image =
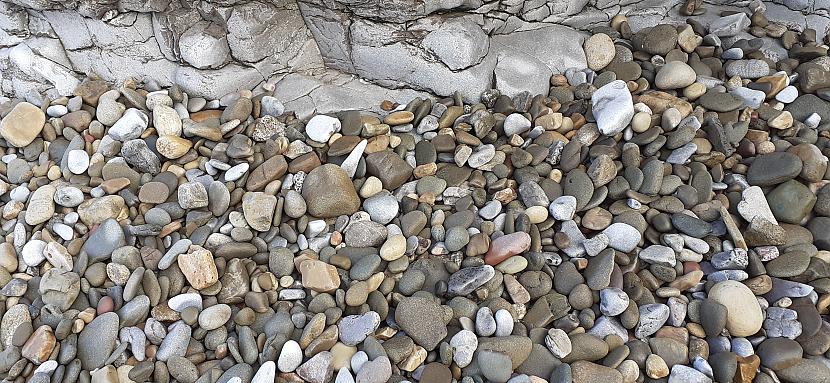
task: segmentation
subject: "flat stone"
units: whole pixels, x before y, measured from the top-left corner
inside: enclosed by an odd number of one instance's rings
[[[755,334],[761,327],[764,319],[757,300],[751,290],[743,284],[737,281],[727,280],[716,284],[709,290],[709,298],[715,302],[719,303],[727,308],[727,318],[726,327],[733,336],[749,336]]]
[[[325,164],[311,171],[305,178],[303,185],[302,195],[306,202],[309,213],[315,217],[324,218],[336,217],[342,215],[349,215],[357,211],[360,207],[360,200],[350,178],[339,166],[331,164]]]
[[[107,359],[115,348],[119,327],[119,318],[117,314],[113,312],[109,312],[98,316],[91,322],[85,326],[78,337],[78,346],[77,355],[84,369],[91,370],[102,367]]]
[[[603,135],[614,135],[622,131],[630,122],[634,115],[632,99],[625,82],[616,80],[596,90],[591,97],[593,114],[596,119],[598,128]]]
[[[46,117],[42,110],[36,106],[27,102],[20,102],[14,106],[8,114],[0,121],[0,134],[6,142],[12,146],[21,148],[30,144],[42,131],[46,121]]]
[[[408,335],[419,345],[423,347],[428,351],[435,349],[440,341],[447,335],[447,327],[443,320],[443,311],[437,304],[430,300],[423,298],[408,297],[402,299],[398,305],[395,314],[395,320]]]

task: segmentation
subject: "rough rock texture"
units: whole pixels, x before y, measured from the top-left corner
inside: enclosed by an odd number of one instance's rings
[[[414,88],[445,97],[457,90],[471,102],[494,84],[509,96],[527,90],[534,94],[544,93],[545,75],[572,67],[586,67],[582,44],[586,31],[605,23],[616,13],[627,14],[633,29],[686,18],[678,12],[683,2],[677,1],[497,0],[363,1],[284,0],[175,2],[168,0],[141,1],[129,0],[112,1],[94,0],[78,2],[0,0],[0,90],[5,94],[36,101],[45,94],[52,98],[70,94],[84,74],[119,83],[131,78],[164,86],[178,84],[191,95],[218,98],[227,93],[260,85],[267,87],[298,79],[284,74],[319,75],[327,68],[354,74],[388,88]],[[774,0],[765,2],[768,17],[798,31],[810,26],[823,36],[830,25],[829,0],[801,1]],[[713,19],[722,10],[738,10],[750,3],[746,1],[707,0],[708,11],[703,20]],[[773,52],[783,52],[779,44],[769,40],[762,50]],[[315,88],[299,98],[314,99]],[[527,75],[537,76],[539,81],[527,81]]]

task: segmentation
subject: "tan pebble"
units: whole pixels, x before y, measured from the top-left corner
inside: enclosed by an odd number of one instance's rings
[[[540,223],[544,221],[548,218],[548,209],[543,206],[533,206],[525,210],[525,213],[528,217],[531,223],[536,224]]]
[[[337,289],[340,284],[340,278],[335,267],[322,261],[309,259],[302,262],[299,267],[302,277],[302,283],[304,287],[319,292],[331,292]]]
[[[49,179],[53,181],[59,179],[62,175],[60,168],[61,167],[55,166],[51,166],[47,172],[47,176]]]
[[[437,170],[437,163],[429,163],[427,164],[419,165],[413,170],[413,174],[416,179],[419,179],[428,176],[436,174]]]
[[[619,32],[622,24],[627,23],[627,19],[626,15],[622,14],[618,14],[613,17],[612,18],[610,24],[611,28]]]
[[[399,365],[400,369],[406,371],[410,372],[421,366],[426,359],[427,355],[426,351],[423,347],[416,345],[414,351]]]
[[[333,345],[330,351],[332,355],[331,367],[333,367],[334,371],[338,371],[342,368],[346,367],[346,368],[350,367],[350,361],[352,357],[357,351],[357,347],[353,346],[348,346],[342,343],[338,342]]]
[[[385,117],[383,123],[390,125],[400,125],[409,123],[414,120],[414,114],[409,111],[398,111],[390,114]]]
[[[707,138],[698,137],[694,139],[693,140],[693,141],[697,146],[696,154],[706,154],[711,153],[712,147],[711,142],[706,139]]]
[[[701,96],[705,93],[707,89],[705,85],[701,83],[694,83],[684,88],[683,92],[683,96],[690,100],[695,100]]]
[[[362,185],[359,193],[362,198],[368,198],[376,194],[382,190],[382,183],[379,178],[374,176],[370,176]]]
[[[403,256],[406,250],[406,238],[402,235],[398,234],[391,237],[387,239],[385,243],[381,246],[380,253],[381,258],[387,261],[393,261]]]
[[[366,302],[369,293],[368,284],[364,281],[358,281],[353,283],[346,292],[345,297],[346,304],[350,306],[358,306]]]
[[[374,274],[366,281],[368,285],[368,288],[369,292],[377,290],[384,281],[385,280],[385,276],[383,272],[379,272]]]
[[[762,141],[764,142],[757,143],[756,146],[756,154],[760,155],[763,154],[767,154],[771,153],[775,151],[775,146],[772,142],[768,141]]]
[[[646,372],[647,376],[653,379],[660,379],[665,377],[669,375],[669,369],[665,361],[659,355],[655,354],[650,354],[646,360]]]
[[[176,159],[181,157],[189,151],[193,144],[191,141],[177,136],[169,135],[165,135],[158,138],[156,142],[156,147],[159,153],[165,157],[171,159]]]
[[[177,261],[180,269],[192,287],[198,290],[204,289],[214,284],[218,281],[218,271],[211,252],[200,246],[191,246],[188,253],[179,255]]]

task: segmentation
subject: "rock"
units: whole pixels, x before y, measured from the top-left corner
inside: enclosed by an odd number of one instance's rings
[[[761,217],[774,224],[778,224],[767,202],[767,200],[761,188],[757,186],[752,186],[742,191],[742,200],[738,202],[736,207],[741,216],[748,222],[752,222],[755,217]]]
[[[34,226],[51,219],[55,212],[55,209],[53,200],[57,190],[53,185],[47,185],[38,188],[30,195],[28,207],[26,211],[25,220],[28,225]]]
[[[69,309],[80,293],[80,276],[73,272],[64,269],[54,268],[44,273],[40,280],[38,288],[38,292],[44,304],[54,305],[64,311]]]
[[[675,89],[684,88],[695,82],[697,76],[694,70],[687,64],[681,61],[670,61],[663,66],[658,72],[655,78],[655,85],[660,89]]]
[[[467,18],[448,18],[437,28],[425,36],[421,45],[440,59],[450,69],[454,71],[467,68],[480,62],[488,52],[489,44],[489,38],[479,25]]]
[[[148,127],[149,119],[147,115],[138,109],[132,108],[128,108],[125,112],[109,129],[107,132],[111,137],[118,141],[124,142],[135,139],[140,137],[143,131]]]
[[[204,289],[210,287],[218,281],[218,272],[212,254],[209,250],[196,246],[192,246],[187,254],[180,254],[177,258],[178,265],[188,282],[192,287],[198,290]]]
[[[464,268],[452,274],[449,279],[448,284],[448,293],[455,295],[464,296],[469,294],[489,281],[495,274],[495,269],[489,265],[482,265],[479,266]]]
[[[340,278],[335,267],[318,260],[306,260],[301,263],[299,268],[302,276],[302,283],[304,287],[320,292],[330,292],[336,290],[340,284]]]
[[[182,120],[174,109],[165,105],[158,105],[152,110],[153,114],[153,124],[160,137],[167,136],[181,136],[182,130]]]
[[[635,331],[635,337],[642,339],[656,332],[663,326],[668,319],[670,314],[670,310],[668,306],[663,304],[648,304],[639,306],[639,322]]]
[[[517,232],[494,239],[491,243],[490,248],[485,256],[485,262],[489,265],[496,265],[508,258],[526,251],[530,247],[531,239],[527,233],[521,232]]]
[[[818,382],[823,383],[827,383],[830,375],[830,367],[818,360],[812,359],[802,359],[799,363],[776,372],[779,378],[789,382],[798,383]]]
[[[199,69],[218,68],[228,61],[230,51],[227,39],[227,34],[223,27],[219,24],[201,21],[194,24],[182,33],[178,43],[182,59],[192,66]]]
[[[545,344],[554,356],[561,359],[569,355],[572,351],[572,344],[570,339],[564,331],[560,329],[549,329],[545,338]]]
[[[701,372],[693,368],[678,364],[672,367],[670,376],[668,381],[680,383],[711,383],[713,380]]]
[[[639,231],[632,226],[625,223],[616,222],[612,224],[601,232],[609,238],[609,246],[619,251],[626,252],[631,252],[639,243],[641,239],[641,235]]]
[[[44,325],[37,328],[28,338],[20,351],[22,356],[36,364],[40,364],[48,360],[56,345],[56,339],[51,327]]]
[[[392,376],[392,369],[390,361],[387,356],[379,356],[373,360],[365,363],[363,365],[358,372],[355,378],[355,382],[366,383],[384,383]]]
[[[412,174],[413,168],[399,156],[393,152],[386,150],[369,154],[365,159],[367,173],[380,179],[385,189],[390,190],[396,189],[409,179]]]
[[[423,347],[428,351],[434,350],[438,344],[447,334],[447,327],[443,320],[443,311],[437,304],[430,300],[424,298],[406,297],[401,300],[398,305],[395,314],[395,320],[407,334],[419,345]]]
[[[605,85],[595,91],[591,97],[593,114],[596,119],[598,128],[602,134],[612,136],[622,131],[630,122],[634,114],[632,99],[624,81],[616,80]]]
[[[0,135],[12,146],[21,148],[30,144],[41,132],[46,121],[45,115],[41,109],[34,105],[27,102],[19,102],[0,122]]]
[[[466,330],[461,330],[452,337],[450,344],[453,349],[453,360],[459,367],[463,368],[469,365],[472,361],[475,352],[478,346],[478,340],[476,336],[472,331]]]
[[[216,329],[222,326],[230,319],[232,312],[231,307],[225,304],[217,304],[202,311],[199,315],[198,322],[200,327],[208,331]]]
[[[605,288],[600,291],[600,311],[605,315],[612,316],[616,316],[624,312],[629,307],[629,297],[625,292],[618,288]]]
[[[342,318],[338,324],[339,332],[339,338],[342,343],[348,346],[355,346],[361,343],[369,335],[375,332],[380,324],[380,316],[374,310],[361,315],[353,315]]]
[[[753,335],[761,328],[763,321],[763,315],[757,300],[751,290],[743,284],[737,281],[727,280],[716,284],[709,290],[709,299],[726,307],[727,311],[726,327],[732,336],[740,337]]]
[[[387,224],[393,220],[399,214],[399,204],[396,198],[388,191],[381,191],[366,199],[363,203],[363,209],[368,213],[372,220],[381,224]]]
[[[84,244],[83,248],[91,260],[96,261],[104,260],[110,257],[114,250],[125,245],[126,243],[124,231],[115,219],[109,218],[105,220],[95,229],[91,233]]]
[[[206,190],[205,186],[197,182],[189,182],[179,185],[178,192],[178,204],[183,209],[193,209],[207,207],[209,203],[207,190]]]
[[[271,226],[277,204],[277,199],[275,196],[266,194],[261,192],[248,192],[243,196],[242,201],[243,214],[248,225],[256,231],[265,232],[271,229]]]
[[[326,164],[312,170],[305,178],[303,185],[302,195],[306,202],[309,214],[321,218],[328,218],[343,215],[349,215],[357,211],[360,207],[360,200],[350,178],[338,165]]]
[[[303,358],[302,350],[297,342],[293,340],[288,340],[283,346],[279,356],[277,365],[280,371],[286,373],[295,371],[299,367],[302,362]]]
[[[574,383],[604,382],[615,383],[623,383],[623,376],[618,370],[614,369],[587,361],[580,360],[572,363],[571,367]]]
[[[781,184],[771,191],[767,196],[770,209],[775,218],[779,221],[787,223],[798,224],[809,214],[816,202],[815,194],[806,186],[800,182],[795,180],[790,180]]]
[[[306,124],[305,131],[306,135],[311,139],[318,142],[328,142],[332,135],[340,130],[341,126],[341,122],[337,118],[324,115],[316,115]]]
[[[598,71],[604,68],[614,59],[615,53],[614,43],[609,36],[603,33],[597,33],[585,40],[583,47],[585,51],[586,58],[589,68],[595,71]]]
[[[297,375],[309,383],[324,383],[328,382],[333,374],[332,363],[332,355],[329,351],[324,351],[313,356],[299,367],[296,371]]]
[[[577,204],[577,199],[573,196],[566,195],[557,198],[550,204],[549,209],[551,215],[554,219],[561,220],[571,220],[576,210]]]
[[[483,350],[476,353],[477,355],[477,362],[482,375],[490,381],[500,383],[507,382],[510,377],[512,370],[511,360],[508,356],[502,353],[487,350]]]
[[[156,354],[156,359],[163,361],[165,361],[172,357],[185,355],[191,338],[191,328],[183,322],[179,321],[174,323],[160,345]]]
[[[793,340],[785,338],[768,338],[759,344],[756,353],[760,357],[762,365],[777,371],[785,369],[796,365],[801,362],[803,354],[803,350],[800,344]]]
[[[78,336],[78,344],[77,355],[84,369],[91,370],[102,367],[107,359],[115,348],[119,327],[119,318],[117,314],[113,312],[109,312],[98,316],[88,324],[84,328]]]
[[[734,36],[748,27],[751,22],[748,16],[742,12],[738,12],[731,15],[721,17],[709,24],[709,33],[722,37],[727,37]]]

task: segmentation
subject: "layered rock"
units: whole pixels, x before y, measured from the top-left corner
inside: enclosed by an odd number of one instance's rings
[[[680,13],[686,2],[591,2],[587,0],[513,1],[458,0],[411,2],[401,0],[356,2],[311,0],[268,0],[259,2],[209,1],[194,3],[163,0],[86,1],[72,4],[54,0],[31,2],[0,1],[0,85],[1,93],[36,101],[45,94],[51,98],[70,94],[84,75],[92,75],[117,84],[133,79],[163,86],[178,84],[191,95],[217,99],[227,93],[260,85],[270,89],[288,73],[319,76],[324,67],[355,75],[387,88],[411,88],[446,97],[457,91],[468,101],[475,101],[482,91],[494,85],[510,96],[520,92],[543,93],[546,76],[572,67],[583,68],[587,66],[582,46],[584,32],[605,25],[612,14],[626,13],[634,30],[687,17]],[[813,28],[824,37],[830,24],[827,1],[754,1],[749,8],[766,7],[768,17],[795,30]],[[699,18],[710,22],[723,10],[739,10],[750,2],[733,3],[719,0],[707,4],[708,12]],[[781,46],[770,41],[761,49],[768,53],[786,54]]]

